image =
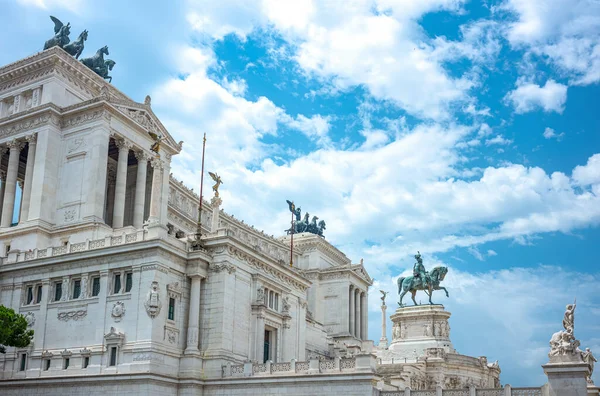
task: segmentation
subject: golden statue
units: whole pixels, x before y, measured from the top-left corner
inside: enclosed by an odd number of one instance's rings
[[[215,194],[215,197],[219,197],[219,194],[218,189],[221,184],[223,184],[223,183],[220,176],[219,177],[216,173],[210,172],[208,172],[211,177],[215,182],[216,183],[212,188]]]
[[[163,139],[163,137],[152,132],[148,132],[150,136],[154,139],[154,143],[151,145],[150,150],[158,154],[159,154],[160,146],[160,144]]]

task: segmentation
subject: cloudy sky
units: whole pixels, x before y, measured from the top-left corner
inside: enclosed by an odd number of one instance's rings
[[[543,384],[549,337],[560,328],[565,305],[577,297],[576,336],[600,356],[599,242],[600,200],[600,0],[510,0],[488,1],[434,0],[254,0],[195,0],[175,2],[62,0],[0,0],[1,14],[0,65],[37,53],[52,33],[50,14],[72,23],[73,39],[84,28],[90,30],[84,57],[106,44],[116,64],[112,84],[139,102],[150,93],[155,111],[177,140],[185,140],[183,152],[173,160],[173,173],[191,187],[198,188],[202,133],[208,133],[206,167],[223,175],[222,197],[225,210],[272,234],[281,234],[288,221],[286,198],[327,222],[326,238],[356,262],[362,258],[376,282],[371,291],[369,336],[376,341],[381,337],[378,289],[394,290],[396,276],[411,269],[417,249],[422,252],[426,267],[442,264],[451,268],[445,282],[451,297],[433,294],[451,313],[452,340],[458,352],[500,361],[503,382],[522,386]]]

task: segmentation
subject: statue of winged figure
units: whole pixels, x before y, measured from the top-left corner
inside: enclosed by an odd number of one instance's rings
[[[382,305],[386,305],[385,303],[385,299],[388,293],[389,295],[389,292],[387,292],[383,291],[385,290],[380,290],[380,293],[382,293],[381,299],[382,301]]]
[[[294,203],[288,200],[285,201],[288,203],[288,204],[290,212],[292,212],[296,218],[296,221],[300,221],[301,217],[301,207],[296,207]]]
[[[162,135],[158,135],[158,134],[152,132],[148,132],[150,136],[154,139],[154,143],[151,145],[150,150],[158,154],[159,154],[160,146],[160,144],[163,139]]]
[[[212,188],[215,193],[215,197],[219,197],[219,194],[218,189],[221,184],[223,184],[223,183],[220,176],[218,176],[218,174],[212,172],[208,172],[211,177],[216,184],[215,185],[214,184]]]
[[[69,36],[70,32],[70,23],[68,23],[65,26],[60,20],[53,16],[50,16],[51,20],[55,23],[54,30],[55,36],[45,42],[44,49],[45,50],[55,46],[62,48],[70,42]]]

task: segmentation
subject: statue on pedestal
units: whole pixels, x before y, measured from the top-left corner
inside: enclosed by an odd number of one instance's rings
[[[398,278],[399,307],[403,307],[402,299],[406,293],[410,291],[412,299],[415,305],[418,305],[415,299],[416,292],[419,290],[425,291],[429,298],[429,304],[433,304],[431,299],[433,290],[444,290],[447,297],[449,297],[449,294],[445,287],[440,286],[441,281],[443,281],[448,271],[448,267],[440,266],[436,267],[429,273],[425,270],[420,253],[419,252],[415,257],[417,261],[414,266],[413,271],[413,276],[403,277]]]
[[[579,350],[580,341],[575,339],[574,332],[574,314],[576,306],[576,303],[567,305],[562,324],[564,329],[553,334],[550,341],[551,351],[550,349],[549,357],[565,355],[568,355],[578,360],[583,359]]]
[[[55,46],[62,48],[69,43],[70,39],[69,40],[70,28],[70,23],[64,24],[54,16],[50,16],[51,20],[55,23],[54,30],[55,36],[45,42],[44,50],[51,48]]]
[[[218,189],[221,184],[223,184],[223,183],[220,176],[217,174],[212,172],[208,172],[211,177],[215,183],[212,188],[215,194],[215,197],[219,197],[219,194]]]
[[[380,290],[380,293],[382,293],[381,299],[382,301],[382,306],[383,306],[387,305],[385,303],[385,299],[388,293],[389,295],[389,292],[386,292],[382,290]]]

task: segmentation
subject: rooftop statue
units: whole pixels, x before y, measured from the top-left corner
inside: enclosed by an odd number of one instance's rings
[[[150,136],[154,139],[154,143],[151,145],[150,150],[157,154],[159,154],[160,146],[160,144],[163,139],[163,137],[162,136],[152,132],[148,132]]]
[[[70,22],[65,25],[58,19],[53,16],[49,16],[55,25],[54,30],[55,35],[50,39],[46,41],[44,46],[44,50],[51,48],[55,46],[62,48],[69,43],[70,39],[69,40],[70,28]]]
[[[398,282],[399,306],[404,307],[402,300],[405,294],[410,291],[414,305],[418,305],[415,299],[416,292],[423,289],[429,298],[429,304],[433,304],[431,299],[433,290],[443,290],[448,298],[449,294],[445,287],[440,286],[441,281],[443,281],[448,271],[448,267],[440,266],[436,267],[429,273],[425,270],[420,253],[415,256],[416,262],[413,268],[413,276],[403,277],[399,277]]]
[[[109,82],[112,82],[112,77],[108,75],[108,72],[112,70],[116,62],[110,59],[106,60],[104,59],[104,55],[109,55],[108,47],[104,46],[96,51],[95,55],[91,57],[82,59],[81,62],[97,74],[103,78],[109,80]]]
[[[215,197],[219,197],[219,194],[218,189],[221,184],[223,184],[223,183],[220,176],[218,176],[218,174],[212,172],[208,172],[211,177],[215,183],[212,188],[215,194]]]
[[[324,236],[323,233],[326,228],[326,224],[324,220],[317,222],[318,218],[317,216],[313,216],[312,220],[309,222],[309,212],[305,213],[304,217],[301,221],[301,208],[299,207],[296,208],[292,201],[286,200],[287,204],[288,202],[290,212],[292,212],[295,218],[293,225],[293,230],[291,228],[284,231],[289,235],[293,232],[294,234],[306,232],[312,233],[320,236]]]
[[[75,41],[66,44],[63,48],[66,52],[78,59],[82,52],[84,48],[84,43],[88,36],[88,31],[84,30]]]
[[[576,307],[576,302],[573,304],[567,305],[562,324],[564,329],[553,334],[549,343],[551,348],[549,355],[549,357],[567,355],[576,358],[577,361],[583,358],[577,350],[581,342],[574,337],[574,314]]]

